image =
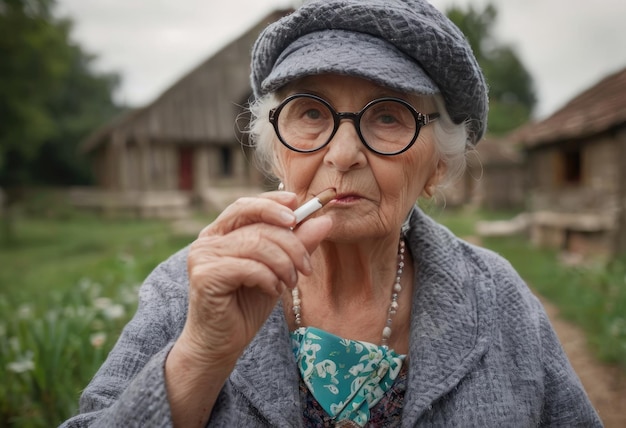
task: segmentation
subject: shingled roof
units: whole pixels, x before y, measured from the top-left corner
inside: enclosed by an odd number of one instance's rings
[[[532,147],[569,139],[577,139],[586,137],[610,130],[616,127],[626,124],[626,68],[606,77],[571,100],[562,108],[544,120],[526,127],[519,137],[521,142],[527,147]]]
[[[89,152],[108,141],[114,133],[119,132],[127,138],[140,138],[167,143],[228,144],[235,140],[234,119],[252,92],[249,79],[250,71],[250,56],[251,48],[259,33],[270,23],[290,12],[289,10],[281,10],[271,13],[237,39],[230,43],[190,72],[161,94],[155,101],[144,107],[127,112],[91,134],[82,145],[82,151]]]

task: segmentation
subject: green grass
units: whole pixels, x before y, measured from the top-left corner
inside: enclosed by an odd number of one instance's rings
[[[105,220],[89,216],[75,215],[68,218],[20,218],[16,224],[17,243],[9,245],[4,241],[0,246],[0,380],[0,426],[39,427],[55,426],[75,412],[80,392],[101,364],[136,308],[138,286],[150,271],[160,262],[193,240],[192,236],[176,236],[166,222],[129,220]]]
[[[510,219],[520,213],[517,211],[489,211],[468,207],[456,209],[445,208],[435,205],[427,205],[421,207],[426,213],[438,222],[446,226],[458,236],[463,238],[464,237],[472,236],[476,234],[475,227],[476,222],[482,220],[505,220]]]
[[[28,295],[41,291],[47,286],[61,291],[74,286],[81,277],[87,274],[102,281],[115,282],[129,273],[129,269],[119,269],[127,262],[139,263],[135,268],[139,275],[151,268],[175,247],[180,247],[189,242],[189,238],[174,238],[167,224],[158,222],[138,221],[111,221],[101,220],[94,217],[85,217],[69,221],[38,219],[19,219],[16,225],[18,240],[14,245],[0,245],[0,257],[10,268],[0,271],[0,282],[3,288],[19,282],[21,291]],[[139,258],[134,256],[141,254]]]

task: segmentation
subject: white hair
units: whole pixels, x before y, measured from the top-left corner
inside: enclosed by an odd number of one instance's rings
[[[467,123],[456,124],[452,121],[447,112],[443,98],[439,95],[434,95],[434,103],[440,115],[439,119],[432,123],[437,154],[446,166],[444,175],[438,185],[445,186],[454,182],[462,176],[466,168],[466,159],[469,130]],[[272,93],[258,98],[250,104],[249,109],[251,116],[249,128],[249,139],[251,146],[255,148],[257,162],[260,169],[271,179],[275,179],[274,172],[277,160],[273,144],[275,135],[273,127],[269,120],[269,111],[281,102],[276,94]]]
[[[271,93],[254,100],[249,107],[250,114],[249,135],[249,144],[255,149],[256,159],[259,168],[269,179],[276,179],[274,172],[277,160],[275,151],[272,145],[274,139],[275,133],[273,126],[269,121],[269,111],[281,102],[276,94]]]

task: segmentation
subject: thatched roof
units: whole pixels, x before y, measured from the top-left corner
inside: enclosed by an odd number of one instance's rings
[[[215,144],[234,144],[236,134],[234,122],[252,92],[249,79],[250,73],[250,54],[252,46],[259,33],[270,23],[285,15],[290,11],[282,10],[270,14],[249,30],[184,76],[149,105],[127,112],[91,134],[82,145],[83,151],[88,152],[109,141],[114,133],[118,133],[129,139],[143,139],[168,143]]]
[[[533,147],[569,139],[577,139],[584,138],[601,133],[626,124],[626,68],[606,77],[568,102],[565,106],[544,120],[526,127],[519,140],[527,147]]]

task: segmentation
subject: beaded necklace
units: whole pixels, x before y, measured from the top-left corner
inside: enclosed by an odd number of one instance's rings
[[[386,322],[382,332],[381,346],[388,350],[388,342],[392,333],[392,321],[397,312],[399,307],[398,300],[398,296],[402,289],[401,280],[404,267],[405,241],[401,238],[399,242],[397,259],[398,261],[396,275],[392,291],[391,302],[387,314]],[[292,308],[295,318],[295,323],[298,329],[301,327],[301,308],[302,302],[299,295],[298,287],[295,287],[292,291]]]

